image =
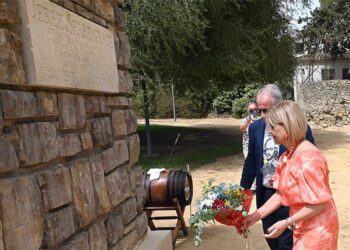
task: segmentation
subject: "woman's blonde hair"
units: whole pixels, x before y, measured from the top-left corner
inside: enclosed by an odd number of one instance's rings
[[[286,131],[289,141],[290,145],[295,145],[305,139],[307,128],[307,120],[302,110],[298,104],[293,101],[286,100],[280,102],[273,107],[268,113],[266,117],[266,121],[268,125],[272,128],[276,127],[278,125],[282,125]]]

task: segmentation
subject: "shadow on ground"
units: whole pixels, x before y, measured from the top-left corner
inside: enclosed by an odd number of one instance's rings
[[[237,144],[241,142],[241,134],[239,131],[239,126],[229,126],[216,125],[212,126],[198,126],[186,127],[164,126],[151,126],[152,149],[155,154],[164,155],[170,155],[173,146],[178,135],[181,134],[175,148],[174,153],[190,153],[208,147],[213,147],[223,145]],[[145,154],[146,150],[146,136],[144,130],[139,130],[141,149],[141,154]]]
[[[202,238],[202,243],[197,249],[194,245],[193,236],[193,232],[190,232],[190,235],[186,237],[180,237],[176,244],[175,249],[184,250],[196,249],[201,250],[211,250],[215,249],[226,250],[243,250],[247,249],[252,250],[252,249],[261,250],[269,249],[265,240],[262,235],[262,225],[259,223],[251,227],[251,232],[247,239],[239,235],[235,232],[235,228],[218,224],[211,226],[207,226],[204,231]]]
[[[151,133],[153,152],[160,155],[170,155],[172,148],[179,133],[181,134],[174,151],[174,153],[182,153],[186,152],[190,153],[210,146],[214,147],[217,146],[241,143],[241,135],[238,125],[233,125],[211,124],[209,125],[198,125],[190,127],[160,126],[162,127],[151,128]],[[349,134],[343,132],[335,129],[331,130],[326,130],[314,127],[313,132],[316,144],[321,150],[325,150],[336,147],[340,147],[350,142],[350,138]],[[141,147],[141,154],[145,154],[146,150],[146,137],[144,131],[139,132]]]

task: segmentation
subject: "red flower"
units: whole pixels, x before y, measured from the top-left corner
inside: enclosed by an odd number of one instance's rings
[[[212,208],[215,210],[220,209],[224,207],[225,203],[223,200],[217,199],[216,199],[213,204]]]
[[[241,234],[246,235],[246,232],[242,231],[241,229],[243,225],[243,222],[245,218],[242,214],[242,211],[237,211],[231,208],[224,208],[219,211],[216,215],[215,220],[222,224],[230,226],[235,226],[237,230],[237,233]],[[249,212],[250,207],[252,199],[253,199],[253,194],[251,190],[245,190],[244,192],[247,197],[243,202],[243,207],[246,212]],[[215,200],[213,207],[214,209],[215,202],[216,202]]]

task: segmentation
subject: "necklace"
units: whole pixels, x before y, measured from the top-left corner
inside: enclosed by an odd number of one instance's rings
[[[285,164],[286,164],[289,159],[290,159],[298,145],[299,144],[292,146],[290,150],[286,152],[288,153],[287,154],[283,156],[282,163]]]

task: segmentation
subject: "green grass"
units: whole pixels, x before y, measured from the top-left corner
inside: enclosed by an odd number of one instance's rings
[[[151,124],[151,131],[153,151],[157,155],[153,156],[141,156],[139,160],[139,165],[145,170],[152,168],[185,168],[188,164],[192,169],[208,163],[213,162],[219,157],[242,153],[241,136],[234,135],[221,130],[217,128],[190,127],[178,126],[156,125]],[[138,124],[138,132],[140,136],[142,150],[142,154],[146,153],[146,147],[145,124]],[[168,160],[175,139],[179,133],[182,134],[180,138],[170,162]]]
[[[168,157],[161,156],[149,157],[142,157],[139,161],[139,165],[145,170],[152,168],[160,168],[158,167],[167,168],[180,168],[185,167],[189,164],[192,169],[204,164],[208,163],[213,162],[219,157],[235,154],[241,152],[242,149],[240,143],[235,145],[223,145],[202,149],[186,155],[182,154],[174,155],[168,164]]]

